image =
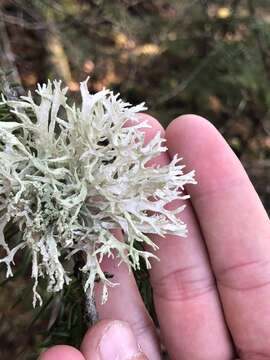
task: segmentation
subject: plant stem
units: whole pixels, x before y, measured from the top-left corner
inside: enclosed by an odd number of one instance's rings
[[[94,294],[90,295],[90,291],[89,290],[86,292],[84,292],[85,296],[84,301],[84,315],[87,326],[90,327],[96,323],[99,319],[98,312],[97,312]],[[83,289],[86,281],[85,276],[84,277],[78,269],[82,268],[84,263],[81,254],[76,254],[75,258],[74,275],[80,282]]]
[[[85,317],[88,327],[90,327],[94,325],[98,322],[99,318],[98,312],[97,311],[96,304],[95,300],[94,295],[90,295],[88,291],[85,296]]]
[[[21,82],[20,76],[17,68],[14,55],[11,46],[8,31],[7,32],[4,16],[0,6],[0,35],[1,33],[0,42],[0,89],[8,99],[17,99],[21,95],[25,93],[22,87]]]

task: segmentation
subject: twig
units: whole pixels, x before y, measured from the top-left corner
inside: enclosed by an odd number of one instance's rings
[[[269,58],[269,53],[265,47],[262,41],[260,29],[256,27],[254,29],[254,33],[257,43],[260,53],[263,65],[264,66],[266,75],[268,80],[270,81],[270,64],[268,60]],[[255,7],[254,6],[253,0],[248,0],[248,7],[250,14],[250,15],[253,20],[255,24],[257,24]]]
[[[90,295],[88,291],[85,297],[85,317],[87,325],[90,327],[94,325],[98,322],[99,318],[98,312],[97,311],[96,304],[95,300],[94,295]]]
[[[215,47],[209,55],[209,56],[202,60],[198,66],[184,79],[177,85],[172,90],[172,91],[157,99],[155,103],[158,105],[162,104],[169,100],[170,100],[175,97],[180,93],[184,91],[190,84],[201,72],[209,63],[212,58],[218,51],[218,47]]]
[[[4,18],[4,22],[7,23],[14,24],[17,26],[18,26],[22,27],[26,29],[39,30],[44,30],[45,28],[44,24],[42,23],[31,23],[27,21],[22,18],[20,18],[17,16],[15,16],[9,15],[3,12],[2,14]]]
[[[1,33],[0,42],[0,82],[1,90],[7,98],[12,99],[17,98],[25,92],[22,87],[21,82],[20,76],[17,68],[14,55],[12,50],[8,33],[6,27],[3,14],[1,7],[0,8],[0,35]]]
[[[98,312],[97,312],[94,294],[90,295],[90,291],[86,291],[88,292],[85,292],[84,304],[84,308],[85,314],[84,313],[86,323],[88,327],[90,327],[96,323],[99,319]],[[74,275],[80,282],[83,289],[84,287],[86,280],[85,278],[79,270],[79,269],[83,267],[84,262],[82,257],[79,253],[75,255]]]

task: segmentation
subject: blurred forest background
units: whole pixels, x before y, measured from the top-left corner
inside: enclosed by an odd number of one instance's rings
[[[78,98],[79,81],[91,76],[90,89],[95,92],[105,86],[121,93],[123,97],[132,103],[146,101],[150,113],[165,126],[178,115],[185,113],[196,113],[208,118],[221,132],[244,164],[268,211],[270,211],[270,6],[269,0],[62,0],[0,0],[0,69],[10,82],[20,84],[23,89],[34,89],[38,82],[43,82],[50,78],[61,78],[70,88],[75,100]],[[78,308],[79,304],[74,301],[73,292],[79,291],[76,282],[70,290],[65,292],[64,297],[49,298],[42,309],[33,312],[31,308],[31,288],[24,287],[28,280],[27,257],[21,261],[21,273],[25,274],[25,283],[16,275],[12,281],[5,282],[2,274],[0,309],[0,359],[35,359],[38,348],[52,343],[63,342],[78,344],[84,330]],[[141,285],[141,290],[151,309],[149,285],[138,276],[138,281]],[[44,333],[44,327],[51,331]]]

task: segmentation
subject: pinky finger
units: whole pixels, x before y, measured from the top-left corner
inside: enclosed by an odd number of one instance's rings
[[[57,360],[61,359],[70,360],[85,360],[85,358],[80,351],[75,348],[65,345],[58,345],[49,349],[42,353],[38,359],[39,360]]]

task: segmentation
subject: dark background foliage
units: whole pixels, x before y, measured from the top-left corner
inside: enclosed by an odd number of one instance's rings
[[[11,71],[10,80],[18,82],[26,89],[34,89],[36,83],[55,77],[60,78],[69,85],[75,101],[78,97],[79,81],[90,75],[90,87],[93,92],[99,90],[104,86],[112,88],[132,103],[146,101],[150,114],[158,118],[164,126],[180,114],[187,113],[196,113],[208,118],[221,132],[244,164],[268,211],[270,210],[270,113],[270,5],[268,0],[105,0],[2,0],[0,7],[1,43],[0,66]],[[30,281],[26,269],[24,282],[19,276],[1,286],[0,315],[0,359],[25,359],[38,350],[37,343],[42,346],[63,341],[78,344],[84,329],[82,322],[82,303],[70,308],[75,298],[71,295],[80,290],[77,283],[60,298],[49,299],[46,307],[33,313],[31,309],[31,289],[25,286]],[[147,274],[143,271],[137,278],[152,315],[151,292],[147,282]],[[50,334],[44,331],[48,326],[48,318],[50,318]]]

